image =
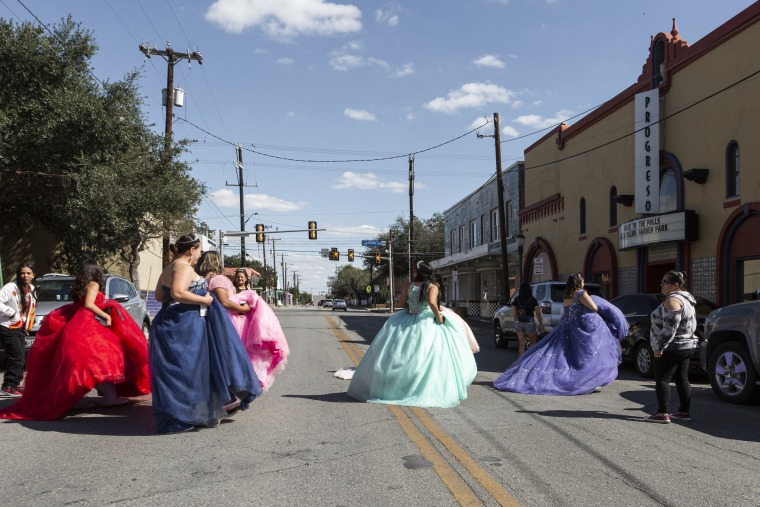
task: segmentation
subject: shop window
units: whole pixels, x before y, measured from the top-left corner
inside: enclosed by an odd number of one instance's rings
[[[513,212],[512,205],[512,201],[506,201],[505,211],[506,217],[505,226],[506,234],[508,238],[512,237],[511,222]]]
[[[757,300],[760,296],[760,259],[748,259],[739,262],[740,276],[737,282],[740,286],[740,291],[743,300]]]
[[[613,227],[617,226],[617,204],[616,200],[617,194],[617,190],[615,186],[611,186],[609,193],[609,227]]]
[[[465,225],[461,225],[459,228],[458,248],[458,252],[463,252],[464,250]]]
[[[661,170],[660,179],[660,213],[665,213],[677,210],[677,193],[676,178],[674,170],[670,169]]]
[[[450,234],[450,255],[452,255],[457,252],[455,250],[456,240],[456,231],[451,229]]]
[[[486,222],[486,218],[485,214],[481,214],[480,221],[480,229],[481,233],[480,242],[481,246],[485,241],[485,235],[486,227],[485,229]]]
[[[740,154],[739,145],[736,141],[732,141],[728,146],[726,154],[726,197],[730,198],[739,196],[740,186]]]
[[[497,208],[491,210],[491,242],[499,241],[499,222],[498,218],[499,214]]]
[[[470,249],[474,248],[477,244],[477,224],[475,220],[472,220],[470,223],[469,247]]]
[[[579,205],[579,235],[586,235],[586,203],[585,198],[581,198]]]

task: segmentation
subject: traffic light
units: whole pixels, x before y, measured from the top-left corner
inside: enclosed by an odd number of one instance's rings
[[[374,257],[374,262],[379,265],[381,262],[381,255],[380,253],[376,253]]]
[[[339,261],[339,253],[337,248],[331,248],[330,252],[329,253],[329,260],[334,261]]]
[[[315,221],[309,221],[308,224],[308,239],[311,240],[316,240],[317,238],[317,222]]]
[[[350,262],[354,262],[354,250],[352,249],[348,249],[348,261]]]
[[[265,243],[264,224],[256,224],[255,226],[256,236],[255,234],[256,242],[259,243]]]

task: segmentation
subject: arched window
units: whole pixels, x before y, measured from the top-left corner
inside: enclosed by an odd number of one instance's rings
[[[740,187],[740,152],[738,142],[733,141],[727,146],[726,157],[726,198],[739,197]]]
[[[678,205],[677,194],[676,177],[673,169],[666,169],[661,171],[660,178],[660,213],[666,213],[672,211],[676,211]]]
[[[611,228],[617,226],[617,204],[616,200],[617,194],[617,190],[615,186],[611,186],[609,193],[609,227]]]
[[[579,205],[579,214],[580,220],[579,218],[580,225],[579,234],[582,235],[586,234],[586,203],[585,198],[581,198]]]
[[[652,52],[652,63],[653,67],[652,72],[652,87],[655,88],[664,80],[663,72],[664,74],[665,52],[665,42],[661,39],[655,43]]]

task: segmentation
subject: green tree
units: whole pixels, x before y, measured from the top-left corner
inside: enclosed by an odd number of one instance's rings
[[[97,49],[93,35],[70,17],[47,29],[27,23],[16,24],[0,18],[0,187],[0,208],[13,218],[16,231],[38,220],[60,241],[54,264],[73,273],[84,258],[109,259],[119,255],[128,262],[135,283],[140,252],[148,240],[163,234],[165,223],[180,224],[175,233],[186,232],[205,188],[190,176],[190,167],[177,160],[186,143],[170,143],[167,153],[163,137],[152,133],[143,116],[143,101],[138,89],[138,74],[134,71],[117,82],[99,82],[90,69],[90,61]]]
[[[246,264],[262,275],[258,285],[261,287],[265,287],[272,288],[277,286],[278,278],[276,270],[269,266],[265,269],[261,262],[257,260],[251,260],[249,259]],[[226,267],[241,267],[241,258],[239,254],[230,256],[226,255],[224,257],[224,263]]]
[[[359,301],[366,297],[365,289],[369,282],[369,272],[349,265],[345,265],[338,269],[335,275],[328,278],[329,285],[331,289],[332,298],[344,298],[348,299],[355,298]]]

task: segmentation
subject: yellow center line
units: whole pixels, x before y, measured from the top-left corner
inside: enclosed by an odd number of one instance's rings
[[[424,458],[431,462],[438,476],[460,505],[464,506],[477,505],[483,504],[446,461],[440,453],[417,428],[412,420],[399,406],[387,405],[411,441],[421,452]],[[410,407],[411,411],[421,422],[434,438],[442,444],[456,460],[460,462],[465,468],[500,505],[512,507],[520,505],[501,484],[497,481],[462,449],[453,438],[449,437],[433,420],[427,411],[418,407]],[[358,365],[364,354],[358,346],[351,340],[332,318],[325,317],[341,345],[354,363]]]

